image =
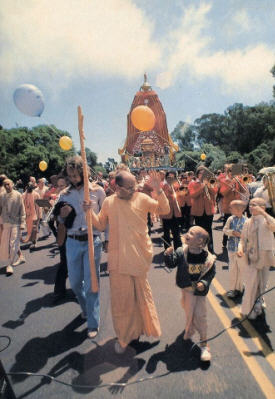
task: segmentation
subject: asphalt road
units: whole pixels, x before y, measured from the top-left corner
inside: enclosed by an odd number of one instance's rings
[[[162,336],[160,341],[143,337],[139,345],[129,348],[124,355],[115,355],[113,347],[115,335],[113,330],[110,311],[109,280],[106,271],[106,254],[102,256],[101,289],[101,319],[100,332],[94,341],[87,339],[86,323],[80,318],[80,309],[69,288],[66,299],[56,305],[52,305],[52,294],[58,256],[52,237],[38,241],[37,249],[30,253],[28,249],[23,249],[27,262],[17,267],[13,276],[6,277],[4,268],[0,266],[1,307],[0,320],[1,329],[0,335],[10,336],[11,342],[7,349],[0,353],[0,358],[7,372],[32,372],[39,376],[15,375],[9,376],[16,398],[23,398],[110,398],[116,395],[122,398],[189,398],[227,398],[256,398],[275,397],[275,359],[273,351],[275,344],[275,289],[266,295],[267,308],[265,315],[252,322],[247,321],[233,328],[229,327],[240,320],[240,301],[228,300],[224,295],[228,287],[228,272],[227,253],[221,250],[221,224],[214,222],[214,244],[217,257],[217,274],[208,297],[209,337],[213,337],[224,329],[229,328],[210,342],[212,357],[211,363],[200,363],[200,351],[196,345],[192,348],[183,344],[184,315],[180,302],[180,291],[175,285],[175,271],[169,272],[162,263],[162,244],[157,224],[154,228],[152,236],[155,254],[149,277],[162,328]],[[270,271],[269,289],[275,285],[275,273]],[[40,374],[49,374],[67,385],[52,381]],[[0,338],[0,350],[6,346],[7,338]],[[111,385],[117,382],[127,385]]]

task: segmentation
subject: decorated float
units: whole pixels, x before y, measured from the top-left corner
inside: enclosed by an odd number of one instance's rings
[[[121,161],[129,166],[131,170],[143,168],[149,169],[154,168],[170,169],[175,163],[175,154],[178,150],[178,146],[173,142],[168,132],[167,126],[166,115],[157,94],[148,83],[146,73],[144,76],[144,82],[140,89],[136,94],[133,101],[129,112],[127,116],[127,136],[123,147],[118,149],[118,153],[121,157]],[[149,107],[155,116],[153,124],[148,123],[149,131],[146,127],[146,123],[141,123],[144,128],[139,128],[138,117],[142,118],[146,121],[147,115],[145,114]],[[139,115],[132,114],[137,110],[141,111]]]

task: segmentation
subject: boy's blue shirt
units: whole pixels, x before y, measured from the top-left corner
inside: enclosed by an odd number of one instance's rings
[[[247,219],[248,218],[242,215],[240,218],[232,215],[230,218],[232,218],[232,220],[230,220],[230,224],[229,226],[230,230],[241,232],[244,224]],[[235,252],[239,251],[238,250],[238,246],[240,241],[240,238],[239,237],[229,236],[227,245],[228,251]]]

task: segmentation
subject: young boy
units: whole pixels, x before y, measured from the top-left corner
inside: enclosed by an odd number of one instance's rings
[[[230,209],[232,215],[227,220],[225,225],[223,229],[223,233],[229,237],[227,243],[228,254],[229,260],[229,290],[227,293],[227,297],[232,298],[242,295],[243,289],[243,272],[244,262],[243,258],[238,256],[238,246],[240,239],[243,226],[247,218],[242,214],[246,208],[246,203],[240,200],[234,200],[230,202],[229,210]]]
[[[210,284],[215,275],[215,261],[216,257],[208,251],[204,249],[208,242],[209,238],[209,234],[201,226],[194,226],[189,229],[185,236],[185,244],[174,252],[172,247],[167,248],[165,252],[165,263],[169,268],[173,268],[177,266],[176,283],[182,290],[182,305],[184,309],[186,317],[186,323],[184,336],[184,340],[191,339],[196,330],[199,332],[201,344],[201,361],[211,361],[211,355],[209,347],[207,344],[207,321],[206,298]]]
[[[270,266],[275,266],[275,261],[274,252],[275,248],[275,244],[273,232],[275,232],[275,219],[269,215],[265,210],[265,200],[262,198],[253,198],[248,205],[252,216],[245,222],[241,236],[238,251],[240,257],[244,256],[245,263],[244,274],[245,291],[243,299],[241,311],[243,315],[249,315],[248,319],[255,319],[258,315],[262,313],[262,309],[265,305],[262,295],[254,306],[256,298],[266,290]]]

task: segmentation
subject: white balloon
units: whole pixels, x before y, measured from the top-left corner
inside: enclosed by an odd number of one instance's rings
[[[35,86],[31,84],[23,84],[18,87],[15,91],[13,95],[14,102],[17,108],[23,113],[29,116],[41,116],[44,109],[44,98],[42,92]]]

